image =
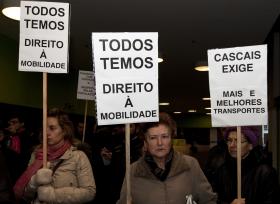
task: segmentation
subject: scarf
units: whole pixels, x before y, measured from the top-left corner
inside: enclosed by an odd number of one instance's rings
[[[165,169],[160,169],[162,168],[158,167],[151,154],[147,153],[146,154],[144,158],[144,159],[150,168],[150,169],[155,176],[161,181],[164,181],[167,177],[170,171],[174,152],[173,147],[168,154],[165,163]]]
[[[35,158],[34,162],[30,165],[28,167],[25,171],[20,177],[17,181],[13,188],[15,195],[17,198],[21,198],[24,192],[24,190],[26,186],[29,182],[31,178],[37,171],[39,169],[43,166],[43,151],[42,147],[35,150]],[[47,157],[48,161],[53,161],[57,159],[62,156],[71,145],[69,141],[65,141],[63,142],[53,146],[49,146],[47,152]]]
[[[9,145],[10,149],[14,151],[19,154],[21,153],[21,141],[20,137],[21,137],[25,130],[25,128],[19,128],[19,129],[14,135],[10,136],[10,140]]]
[[[14,151],[19,154],[21,153],[21,145],[19,136],[15,135],[16,136],[12,136],[10,139],[10,149]]]

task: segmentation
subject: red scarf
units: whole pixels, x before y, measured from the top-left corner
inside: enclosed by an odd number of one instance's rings
[[[28,167],[24,173],[19,178],[14,186],[14,191],[15,195],[17,198],[21,198],[24,192],[25,186],[27,185],[31,178],[37,171],[39,169],[43,166],[43,152],[42,148],[40,148],[35,151],[35,158],[34,162],[30,165]],[[62,156],[71,145],[69,141],[65,141],[65,142],[57,144],[58,145],[48,147],[48,151],[47,156],[48,161],[53,161],[57,159]]]
[[[19,136],[12,136],[10,139],[10,149],[14,151],[19,154],[21,153],[21,145]]]
[[[11,136],[10,141],[10,145],[9,145],[11,150],[12,150],[19,154],[21,153],[21,141],[20,137],[21,137],[25,130],[25,128],[21,127],[23,128],[19,128],[19,129],[15,134]]]

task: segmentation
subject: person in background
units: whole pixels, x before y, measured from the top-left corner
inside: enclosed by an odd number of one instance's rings
[[[216,196],[201,169],[196,159],[192,157],[173,151],[171,139],[176,135],[176,125],[172,118],[167,113],[160,113],[159,118],[159,122],[146,123],[142,124],[140,130],[141,134],[144,138],[144,155],[137,161],[131,165],[131,189],[132,203],[137,204],[171,203],[182,204],[186,204],[186,196],[191,196],[196,203],[203,204],[216,204]],[[118,204],[126,204],[126,179],[125,179],[122,186],[121,195]]]
[[[15,201],[12,188],[12,180],[10,175],[9,168],[7,161],[7,155],[6,150],[7,150],[3,144],[4,138],[5,137],[3,129],[0,125],[0,204],[11,204],[15,202]]]
[[[94,133],[93,129],[94,129],[95,122],[94,118],[90,117],[87,117],[85,129],[84,143],[85,142],[91,146],[94,144],[93,137],[94,137]],[[84,117],[80,116],[78,116],[75,121],[77,121],[73,124],[75,124],[75,134],[76,138],[82,141],[83,140],[84,122]]]
[[[42,168],[42,159],[43,154],[41,146],[34,150],[35,160],[31,163],[27,169],[18,180],[14,187],[14,190],[16,198],[22,198],[28,201],[33,201],[36,203],[50,203],[54,204],[59,203],[83,203],[91,201],[94,197],[96,192],[95,182],[91,166],[89,160],[84,152],[77,149],[74,139],[74,127],[67,114],[58,108],[48,110],[47,123],[47,149],[49,168]]]
[[[19,155],[20,159],[20,163],[18,163],[18,167],[17,169],[22,173],[26,168],[30,159],[30,157],[34,147],[38,144],[38,137],[36,141],[36,136],[32,136],[27,130],[25,126],[25,120],[23,116],[19,113],[14,112],[10,116],[8,122],[8,126],[6,129],[7,132],[9,137],[7,142],[7,146],[12,150]]]
[[[237,199],[237,132],[236,127],[225,128],[224,133],[225,143],[222,142],[211,150],[209,152],[209,156],[206,167],[205,173],[214,190],[218,195],[218,204],[274,204],[279,203],[279,189],[277,173],[270,164],[266,154],[261,146],[257,145],[260,133],[258,128],[253,126],[243,126],[241,129],[241,173],[242,177],[241,186],[241,193],[242,199]]]
[[[84,125],[84,117],[78,116],[79,117],[75,120],[76,122],[72,124],[74,124],[75,136],[75,140],[79,141],[78,149],[84,151],[89,159],[92,166],[93,168],[93,156],[95,156],[95,153],[93,153],[95,146],[94,136],[95,136],[92,131],[93,121],[93,120],[88,117],[87,119],[87,123],[85,127],[85,134],[83,137]]]
[[[3,164],[5,163],[5,167],[0,166],[2,167],[0,168],[6,168],[8,172],[10,181],[12,185],[14,185],[16,181],[22,173],[24,171],[20,168],[21,160],[20,155],[12,150],[7,146],[8,141],[8,137],[6,133],[7,132],[3,126],[1,127],[0,125],[0,150],[4,161]]]
[[[96,198],[94,203],[99,204],[115,204],[119,198],[123,180],[125,175],[125,160],[126,162],[125,153],[125,124],[107,126],[97,133],[98,140],[96,142],[99,147],[96,148],[98,157],[95,157],[94,163],[97,164],[95,169],[96,177],[97,193]],[[139,159],[142,154],[142,150],[143,144],[139,138],[137,134],[137,128],[135,124],[130,124],[130,161],[131,163]]]

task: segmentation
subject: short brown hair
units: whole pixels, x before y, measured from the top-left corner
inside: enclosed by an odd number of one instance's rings
[[[177,127],[176,123],[169,114],[165,113],[166,112],[161,112],[159,115],[159,121],[157,122],[149,122],[140,124],[140,129],[139,133],[140,137],[144,140],[147,132],[150,128],[156,127],[162,124],[163,125],[167,126],[169,128],[171,135],[171,137],[175,137],[177,133]]]

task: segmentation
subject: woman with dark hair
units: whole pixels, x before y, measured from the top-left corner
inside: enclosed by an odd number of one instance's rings
[[[96,191],[95,183],[90,162],[86,155],[83,151],[78,150],[74,143],[74,130],[73,125],[66,113],[58,109],[52,109],[48,111],[47,122],[47,142],[48,148],[47,152],[48,156],[49,168],[42,168],[42,146],[37,148],[34,153],[35,157],[27,169],[18,180],[14,187],[14,191],[17,198],[22,198],[26,200],[32,200],[36,203],[84,203],[93,199],[95,195]]]
[[[216,204],[216,196],[213,192],[196,159],[192,157],[175,152],[172,147],[172,139],[176,134],[176,124],[172,118],[166,113],[161,113],[159,117],[159,122],[146,123],[142,124],[140,130],[144,140],[144,155],[139,160],[132,164],[131,169],[131,188],[132,204],[146,204],[163,203],[186,204],[186,196],[191,196],[196,203],[203,204]],[[117,204],[126,204],[126,181],[124,181],[120,198]]]
[[[259,145],[258,147],[259,130],[257,127],[251,126],[243,126],[241,129],[241,186],[241,193],[242,199],[237,199],[237,161],[236,163],[237,155],[237,132],[236,127],[225,128],[224,133],[225,145],[214,147],[209,153],[209,160],[208,160],[205,173],[214,190],[218,195],[218,204],[275,204],[280,202],[277,193],[279,188],[278,183],[277,173],[268,162],[267,155]]]

